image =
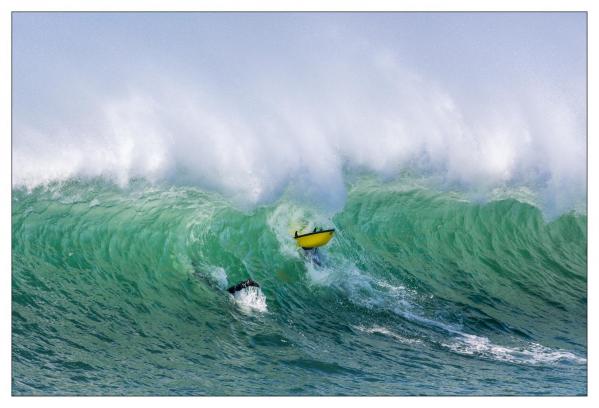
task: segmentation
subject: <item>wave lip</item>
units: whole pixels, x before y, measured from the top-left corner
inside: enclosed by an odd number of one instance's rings
[[[469,191],[490,193],[497,188],[529,188],[558,201],[577,199],[586,195],[586,125],[585,110],[567,102],[563,92],[528,81],[527,86],[508,96],[500,93],[481,102],[465,98],[405,64],[399,56],[382,50],[370,50],[359,56],[344,53],[324,56],[318,61],[306,60],[304,68],[315,67],[319,75],[280,79],[275,87],[258,85],[252,76],[240,82],[239,95],[223,93],[220,86],[207,90],[201,85],[211,81],[201,75],[184,85],[152,77],[153,88],[148,89],[127,84],[128,93],[102,94],[92,100],[75,96],[88,93],[89,89],[73,89],[74,98],[81,114],[74,117],[70,108],[57,112],[51,121],[37,117],[23,106],[15,112],[13,143],[13,185],[31,188],[51,182],[79,178],[105,177],[123,186],[136,177],[155,182],[186,183],[219,192],[251,204],[274,202],[288,189],[337,209],[341,208],[346,197],[344,174],[347,169],[363,169],[384,177],[396,177],[406,171],[421,171]],[[52,93],[46,104],[51,105],[64,96]],[[344,58],[342,73],[329,67],[339,65],[338,58]],[[279,76],[266,69],[265,78]],[[253,95],[249,100],[240,95]]]

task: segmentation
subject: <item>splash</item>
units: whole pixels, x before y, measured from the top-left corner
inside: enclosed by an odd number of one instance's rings
[[[281,75],[275,65],[261,67],[260,71],[233,69],[237,81],[200,68],[192,74],[175,67],[167,74],[147,70],[115,91],[96,90],[93,98],[83,98],[92,91],[76,81],[66,84],[72,94],[68,101],[55,102],[61,95],[50,93],[46,104],[53,106],[51,119],[29,111],[18,91],[29,86],[17,77],[13,143],[13,186],[34,187],[60,179],[104,177],[123,186],[137,178],[158,182],[192,185],[218,192],[247,205],[271,203],[287,193],[338,212],[346,201],[348,173],[367,171],[387,179],[409,172],[435,177],[439,184],[491,198],[500,190],[532,190],[542,204],[565,212],[586,199],[586,124],[584,103],[570,103],[576,88],[565,90],[536,75],[515,77],[511,88],[475,95],[461,91],[440,76],[409,62],[400,52],[354,33],[344,41],[330,40],[336,51],[332,54],[325,48],[299,53],[288,75]],[[468,85],[474,89],[485,85],[474,81]]]
[[[251,286],[238,291],[234,293],[233,297],[236,304],[244,313],[252,314],[250,313],[254,312],[259,312],[263,313],[267,311],[266,297],[265,296],[259,287]]]

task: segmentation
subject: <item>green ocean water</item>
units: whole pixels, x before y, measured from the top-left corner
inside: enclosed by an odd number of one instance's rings
[[[587,393],[587,215],[570,212],[548,219],[538,207],[510,198],[480,203],[455,194],[422,187],[399,187],[391,183],[364,181],[351,186],[343,209],[332,213],[284,196],[273,203],[243,210],[218,194],[182,186],[159,186],[136,180],[124,189],[100,180],[60,182],[28,191],[15,187],[12,192],[12,391],[14,395],[579,395]],[[293,230],[309,230],[316,226],[337,228],[337,235],[319,254],[320,265],[295,246]],[[224,288],[250,277],[261,284],[260,289],[229,295]]]

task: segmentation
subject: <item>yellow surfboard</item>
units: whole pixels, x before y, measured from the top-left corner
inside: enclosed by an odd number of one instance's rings
[[[295,238],[298,245],[304,249],[309,249],[316,248],[322,246],[326,244],[330,241],[334,234],[335,230],[333,229],[328,229],[300,235],[296,235]]]

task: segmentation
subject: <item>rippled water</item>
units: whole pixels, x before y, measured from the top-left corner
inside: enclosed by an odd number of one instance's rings
[[[333,215],[283,197],[275,204],[242,211],[220,196],[187,187],[157,187],[138,181],[123,189],[100,180],[57,183],[30,191],[12,189],[12,263],[13,395],[427,395],[482,394],[487,395],[586,394],[587,386],[587,250],[586,215],[567,213],[548,221],[535,206],[510,199],[479,203],[424,188],[396,188],[389,184],[366,182],[352,186],[344,209]],[[315,226],[334,227],[338,233],[320,255],[320,267],[294,245],[293,230],[309,230]],[[261,284],[232,296],[223,289],[249,277]]]

